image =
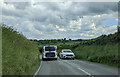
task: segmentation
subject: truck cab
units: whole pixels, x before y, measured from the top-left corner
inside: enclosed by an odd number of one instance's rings
[[[57,46],[55,45],[46,45],[44,46],[43,47],[43,53],[42,60],[50,59],[54,59],[57,60]]]

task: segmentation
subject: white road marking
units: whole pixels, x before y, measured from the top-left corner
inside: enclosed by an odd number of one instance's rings
[[[92,77],[93,77],[95,76],[91,76],[93,75],[84,70],[78,67],[76,68],[80,70],[83,72]],[[71,64],[74,65],[74,63],[69,63],[68,61],[64,61],[66,62],[71,65]]]
[[[33,77],[35,77],[40,69],[41,69],[42,64],[42,60],[38,69],[34,75]]]
[[[37,71],[34,76],[35,77],[40,69],[41,69],[42,61],[41,62],[41,63]]]
[[[91,76],[91,74],[84,70],[80,68],[78,68],[78,69]]]

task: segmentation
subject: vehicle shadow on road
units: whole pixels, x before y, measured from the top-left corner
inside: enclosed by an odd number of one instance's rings
[[[54,59],[44,59],[46,60],[41,60],[44,61],[58,61]]]
[[[60,59],[63,60],[75,60],[73,59],[66,58],[64,59]]]

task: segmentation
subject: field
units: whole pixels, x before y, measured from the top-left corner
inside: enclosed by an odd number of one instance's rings
[[[5,27],[4,25],[0,25],[2,26],[2,74],[5,75],[34,75],[34,74],[38,68],[40,64],[39,55],[40,55],[37,45],[33,42],[27,39],[21,34],[20,34],[12,29],[13,28]]]

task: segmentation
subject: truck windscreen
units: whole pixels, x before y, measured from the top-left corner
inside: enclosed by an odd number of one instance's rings
[[[55,51],[55,47],[45,47],[45,51]]]

